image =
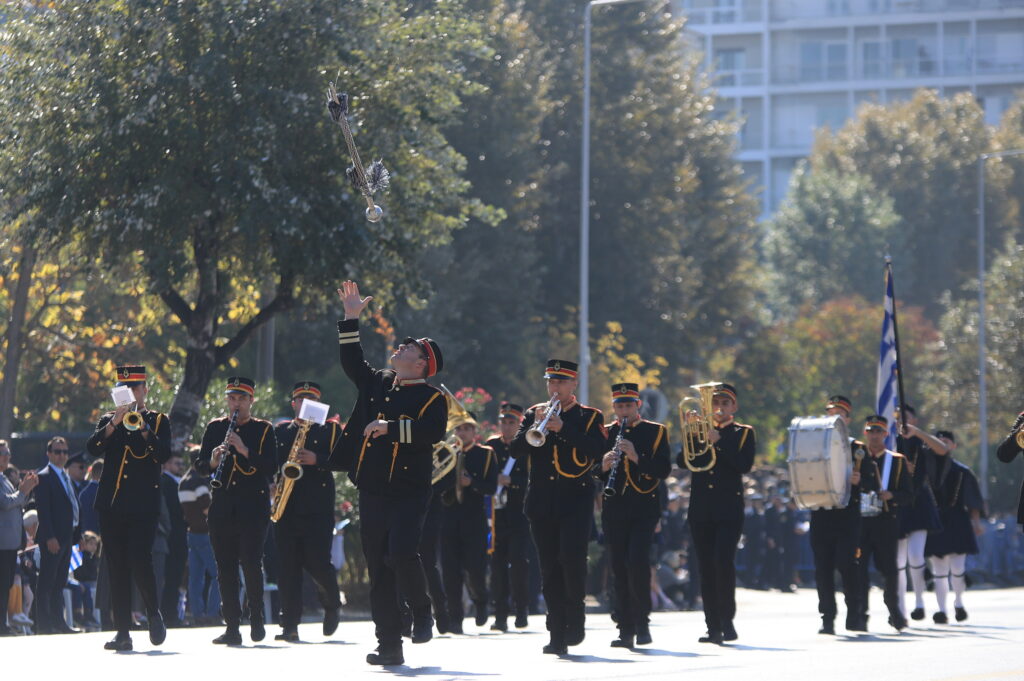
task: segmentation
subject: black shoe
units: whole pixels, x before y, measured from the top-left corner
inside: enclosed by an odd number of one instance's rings
[[[566,628],[565,643],[568,646],[575,646],[581,644],[585,639],[585,628],[583,624],[569,626]]]
[[[428,642],[432,639],[433,635],[434,621],[429,607],[418,615],[414,615],[413,629],[411,637],[412,643],[417,644]]]
[[[117,635],[115,638],[109,641],[104,644],[104,649],[114,651],[124,652],[133,650],[133,645],[130,636],[126,635]]]
[[[238,628],[229,626],[223,634],[215,638],[212,642],[219,645],[242,645],[242,638]]]
[[[522,629],[528,627],[528,617],[527,612],[524,611],[516,614],[514,625],[516,629]]]
[[[542,650],[543,654],[558,655],[564,655],[568,654],[568,649],[565,643],[553,640],[544,646]]]
[[[614,640],[609,645],[614,648],[619,648],[634,649],[634,637],[630,635],[624,635],[620,634],[619,638]]]
[[[489,617],[488,609],[486,601],[478,601],[474,603],[475,607],[475,622],[476,626],[481,627],[485,626]]]
[[[443,616],[438,615],[435,619],[435,624],[438,634],[445,634],[450,632],[450,628],[449,621],[447,615]]]
[[[635,641],[637,645],[646,645],[652,643],[652,638],[648,623],[637,625],[637,629]]]
[[[507,619],[500,619],[496,618],[493,624],[491,625],[490,630],[493,631],[507,632],[508,630]]]
[[[161,645],[166,640],[166,628],[163,617],[158,613],[149,617],[148,626],[149,638],[152,645],[157,646]]]
[[[448,629],[448,633],[462,635],[464,634],[463,626],[461,621],[455,621],[453,620],[449,624]]]
[[[818,633],[824,635],[835,635],[834,622],[833,618],[824,617],[822,619],[822,625]]]
[[[961,622],[967,620],[968,616],[967,611],[962,607],[955,607],[955,618],[957,622]]]
[[[923,620],[925,616],[924,609],[920,607],[916,607],[911,611],[910,615],[911,619],[916,620]]]
[[[368,654],[366,658],[367,663],[372,665],[389,666],[404,665],[404,657],[401,644],[393,646],[379,646],[376,652]]]
[[[259,642],[263,640],[266,634],[264,622],[262,617],[251,617],[250,624],[250,639],[254,642]]]
[[[291,629],[287,629],[274,636],[274,641],[282,641],[290,643],[296,643],[300,641],[297,630]]]
[[[332,636],[337,630],[339,623],[339,614],[337,608],[327,608],[324,615],[322,632],[324,636]]]
[[[722,637],[723,641],[730,642],[738,639],[738,635],[732,621],[727,621],[723,626]]]
[[[701,643],[710,643],[720,645],[723,643],[723,637],[722,632],[709,630],[705,635],[701,636],[698,640]]]
[[[948,624],[948,615],[944,612],[938,611],[933,614],[933,620],[935,624]]]
[[[848,617],[847,619],[846,630],[854,632],[867,632],[867,622],[866,618],[854,617]]]
[[[895,629],[899,632],[907,628],[908,624],[906,619],[901,615],[899,616],[890,616],[888,620],[889,624]]]

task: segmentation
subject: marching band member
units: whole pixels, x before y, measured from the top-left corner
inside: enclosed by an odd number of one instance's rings
[[[551,639],[543,649],[544,654],[566,655],[568,646],[578,645],[585,639],[585,583],[587,564],[587,551],[593,520],[594,486],[591,470],[594,464],[603,454],[606,444],[606,434],[600,410],[580,404],[575,398],[578,364],[569,361],[553,359],[547,362],[544,378],[551,401],[529,409],[512,443],[512,457],[527,459],[529,478],[525,509],[537,549],[542,577],[542,592],[548,609],[546,625]]]
[[[495,606],[495,619],[490,630],[506,631],[511,599],[515,614],[514,627],[522,628],[528,627],[528,589],[529,585],[528,560],[530,539],[528,522],[524,510],[524,503],[528,481],[526,463],[511,457],[511,444],[523,418],[524,408],[517,404],[504,401],[499,408],[498,419],[499,433],[485,443],[494,451],[499,472],[498,483],[502,490],[499,498],[494,499],[493,548],[491,567],[491,589]],[[514,464],[507,476],[503,472],[510,460]]]
[[[997,449],[997,455],[1000,461],[1006,463],[1010,463],[1019,454],[1024,453],[1024,438],[1021,434],[1024,424],[1024,412],[1021,412],[1016,419],[1012,427],[1010,432]],[[1020,529],[1024,530],[1024,482],[1022,484],[1018,509],[1017,522]]]
[[[979,483],[970,468],[952,457],[957,445],[952,431],[940,430],[934,434],[946,447],[946,455],[940,455],[934,478],[931,482],[938,501],[942,530],[928,535],[925,552],[929,559],[934,580],[938,610],[932,615],[935,624],[945,624],[949,622],[946,605],[949,588],[952,584],[955,598],[954,603],[956,621],[961,622],[968,618],[963,602],[963,594],[966,589],[966,555],[980,553],[976,537],[983,533],[981,518],[985,510]]]
[[[338,323],[341,367],[358,390],[358,399],[342,435],[341,465],[349,470],[349,478],[359,490],[362,546],[370,577],[370,602],[379,648],[365,658],[372,665],[399,665],[404,663],[402,643],[403,626],[399,593],[406,599],[413,613],[412,643],[422,643],[432,639],[433,617],[418,547],[431,494],[433,446],[445,437],[448,407],[443,393],[425,382],[443,368],[443,358],[438,344],[429,338],[406,338],[390,356],[391,369],[374,369],[365,361],[359,338],[359,317],[372,297],[361,298],[356,282],[346,281],[338,291],[346,318]]]
[[[845,508],[811,510],[810,529],[811,546],[814,556],[815,576],[818,598],[818,609],[822,619],[821,634],[835,634],[834,623],[837,612],[834,575],[837,569],[841,576],[847,612],[846,626],[848,630],[855,630],[859,617],[858,600],[860,591],[857,585],[858,573],[856,565],[856,557],[860,528],[860,500],[859,489],[860,473],[856,464],[850,478],[850,500]],[[841,395],[831,396],[826,405],[826,413],[830,416],[839,415],[848,427],[851,421],[852,404],[849,399]],[[866,453],[866,444],[851,437],[850,442],[851,460],[858,449],[863,457]]]
[[[133,394],[136,406],[125,405],[103,415],[87,444],[90,455],[105,461],[95,500],[103,542],[103,555],[109,571],[111,609],[116,631],[115,638],[104,645],[107,650],[132,651],[130,632],[132,621],[132,583],[136,585],[146,607],[151,644],[159,645],[165,640],[166,628],[160,612],[151,551],[155,536],[160,507],[160,480],[163,465],[171,456],[170,442],[171,432],[169,419],[162,413],[147,409],[145,403],[148,392],[145,366],[117,366],[116,385],[129,387]],[[124,419],[129,412],[137,413],[142,420]]]
[[[606,483],[601,517],[603,529],[609,551],[614,582],[616,619],[620,637],[610,643],[612,647],[634,648],[634,643],[642,645],[652,642],[649,626],[651,595],[650,549],[661,512],[658,487],[671,471],[671,458],[667,432],[664,425],[642,419],[640,415],[641,402],[637,383],[617,383],[612,386],[612,399],[616,422],[606,425],[610,450],[603,456],[600,477]]]
[[[208,515],[211,542],[217,567],[217,575],[226,630],[212,642],[221,645],[240,645],[242,638],[239,630],[242,612],[239,600],[239,566],[244,574],[250,621],[250,639],[259,643],[265,636],[262,561],[270,511],[269,482],[274,473],[277,451],[275,434],[269,421],[253,417],[251,411],[255,398],[255,383],[247,377],[230,377],[225,391],[228,413],[233,416],[214,419],[206,427],[199,455],[199,461],[207,462],[214,473],[211,479],[212,497]]]
[[[723,382],[716,388],[712,398],[714,426],[709,432],[710,450],[698,458],[697,467],[707,463],[713,454],[716,458],[715,466],[705,472],[692,472],[691,491],[688,518],[696,550],[701,582],[701,589],[707,632],[698,641],[717,644],[738,639],[733,620],[736,612],[735,593],[736,578],[735,557],[743,526],[744,514],[743,475],[751,470],[756,453],[756,436],[752,426],[738,423],[733,419],[739,407],[736,388]],[[677,461],[680,467],[686,465],[681,453]],[[699,449],[706,443],[697,443]]]
[[[298,453],[298,462],[302,467],[303,474],[297,479],[283,513],[275,525],[275,536],[280,568],[281,621],[282,631],[274,639],[290,642],[298,642],[298,625],[301,621],[303,569],[307,570],[314,581],[324,613],[323,634],[330,637],[337,629],[341,604],[337,576],[329,558],[334,530],[335,483],[328,462],[341,441],[340,427],[332,420],[322,425],[311,423],[304,444]],[[275,429],[278,471],[288,459],[298,433],[298,424],[294,419],[280,423]],[[311,381],[302,381],[293,386],[291,406],[297,420],[305,399],[321,400],[321,385]]]
[[[860,574],[858,581],[860,616],[855,631],[867,631],[870,583],[867,565],[873,556],[875,567],[884,577],[884,601],[890,613],[889,622],[898,632],[907,627],[907,622],[899,606],[896,553],[899,536],[898,506],[912,502],[913,482],[904,456],[885,448],[885,439],[888,432],[888,421],[883,415],[873,414],[866,419],[864,431],[868,453],[861,465],[860,489],[862,496],[859,566]],[[863,494],[868,494],[870,502],[865,502]]]

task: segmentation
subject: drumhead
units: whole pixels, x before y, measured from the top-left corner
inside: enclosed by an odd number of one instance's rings
[[[850,455],[848,429],[840,416],[797,417],[792,420],[789,430],[787,462],[789,466],[791,482],[794,498],[799,506],[806,509],[837,508],[845,507],[849,500],[849,477],[852,470],[852,463]]]

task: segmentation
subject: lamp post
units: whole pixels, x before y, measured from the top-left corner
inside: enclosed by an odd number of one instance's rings
[[[590,238],[589,223],[590,136],[591,56],[592,13],[595,6],[626,4],[644,0],[590,0],[585,8],[584,27],[584,77],[581,167],[580,240],[580,293],[579,316],[579,349],[578,398],[584,404],[588,403],[590,354],[589,349],[589,245]]]
[[[1024,148],[979,154],[977,162],[978,194],[977,222],[979,302],[978,343],[979,387],[979,417],[980,455],[979,462],[982,497],[988,499],[988,461],[987,400],[986,365],[987,359],[986,334],[985,254],[985,164],[988,159],[1020,155],[1024,154]]]

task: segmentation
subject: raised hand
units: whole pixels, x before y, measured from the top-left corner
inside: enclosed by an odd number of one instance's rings
[[[361,298],[357,283],[349,280],[342,283],[342,287],[338,291],[339,298],[343,304],[346,320],[353,319],[357,319],[366,306],[373,298],[369,296],[365,298]]]

